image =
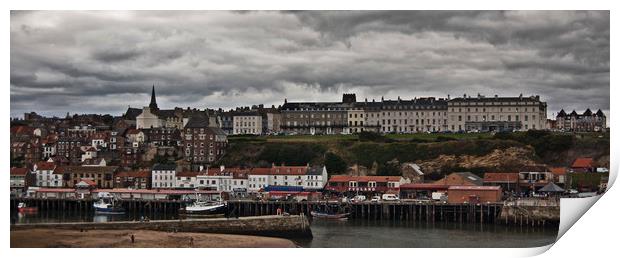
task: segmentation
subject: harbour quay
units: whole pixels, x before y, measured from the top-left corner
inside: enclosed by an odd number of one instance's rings
[[[303,215],[311,218],[311,212],[316,211],[328,213],[350,213],[349,218],[357,220],[389,220],[431,222],[442,222],[500,224],[535,227],[546,226],[555,226],[559,224],[560,213],[559,203],[551,200],[489,202],[485,203],[453,203],[430,201],[411,201],[403,200],[391,202],[384,201],[378,202],[306,201],[291,200],[287,201],[243,200],[228,200],[225,217],[256,217],[282,214]],[[154,200],[132,199],[117,201],[135,220],[139,220],[141,216],[155,217],[157,216],[167,218],[172,217],[177,218],[179,209],[188,205],[190,201],[178,200]],[[92,199],[55,199],[33,198],[11,198],[11,207],[15,207],[21,202],[40,208],[40,213],[51,211],[59,211],[89,214],[94,212]]]
[[[92,222],[39,223],[19,224],[11,224],[11,231],[19,230],[42,229],[73,230],[149,230],[169,232],[215,233],[220,234],[234,234],[263,236],[287,238],[312,238],[312,234],[307,217],[302,214],[300,215],[278,216],[274,215],[268,216],[258,216],[234,218],[214,218],[170,220],[134,221]]]
[[[534,206],[530,203],[499,202],[491,203],[453,203],[424,201],[366,202],[309,201],[305,202],[261,201],[249,201],[241,200],[237,201],[228,201],[230,211],[242,216],[256,216],[276,214],[281,211],[293,214],[302,214],[310,215],[311,210],[330,213],[337,212],[350,213],[349,219],[370,220],[391,220],[429,222],[485,223],[492,223],[523,226],[558,226],[560,218],[559,207],[555,202],[544,202],[538,201]]]

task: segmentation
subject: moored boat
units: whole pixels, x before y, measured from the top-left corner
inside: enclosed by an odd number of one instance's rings
[[[179,209],[179,214],[189,216],[222,216],[226,214],[227,208],[227,203],[221,201],[217,202],[196,201],[188,205],[184,208]]]
[[[93,206],[95,210],[95,213],[104,214],[123,214],[125,213],[125,209],[116,203],[114,197],[112,196],[108,193],[101,192],[98,194],[99,200],[93,203]]]
[[[18,205],[18,212],[23,213],[35,213],[39,210],[38,209],[37,207],[28,207],[26,203],[20,202]]]
[[[342,220],[346,220],[350,214],[351,213],[337,213],[333,214],[315,211],[311,211],[311,216],[314,218],[329,219]]]

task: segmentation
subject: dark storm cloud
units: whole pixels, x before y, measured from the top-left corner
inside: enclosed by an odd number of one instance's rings
[[[609,110],[609,11],[603,11],[346,11],[250,12],[191,11],[149,12],[69,12],[11,12],[11,115],[16,116],[27,111],[63,115],[67,112],[120,113],[129,106],[140,107],[148,103],[150,86],[156,84],[159,104],[163,107],[227,108],[255,104],[279,105],[286,98],[292,101],[337,101],[342,92],[356,92],[359,99],[371,99],[424,96],[490,95],[539,95],[548,102],[550,114],[562,108],[583,110],[588,107]]]

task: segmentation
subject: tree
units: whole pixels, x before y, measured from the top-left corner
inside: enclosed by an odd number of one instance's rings
[[[331,173],[339,174],[345,172],[348,166],[346,162],[339,156],[331,152],[327,152],[325,156],[325,165],[327,170]]]

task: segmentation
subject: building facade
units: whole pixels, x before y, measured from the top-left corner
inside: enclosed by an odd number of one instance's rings
[[[151,170],[151,174],[152,178],[151,179],[152,188],[176,188],[176,180],[177,168],[176,164],[155,164]]]
[[[263,134],[263,118],[258,112],[252,111],[245,112],[236,112],[233,116],[233,135],[248,134],[259,135]]]
[[[526,97],[522,96],[516,97],[486,97],[480,94],[476,97],[466,96],[465,95],[461,98],[450,99],[447,106],[448,126],[448,131],[476,131],[480,132],[501,131],[507,131],[536,130],[546,129],[547,119],[547,103],[540,101],[540,96],[534,96]]]
[[[574,109],[570,114],[566,114],[566,112],[562,109],[556,117],[556,122],[555,124],[557,129],[562,131],[579,132],[602,132],[606,131],[606,116],[600,109],[594,114],[589,108],[581,114],[578,114]]]
[[[228,142],[226,134],[218,127],[211,127],[207,117],[195,115],[189,120],[182,132],[182,138],[184,153],[184,157],[187,162],[191,162],[194,170],[203,170],[200,168],[208,167],[207,164],[214,162],[223,156]]]

